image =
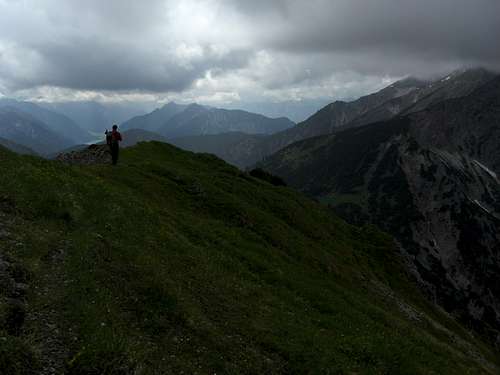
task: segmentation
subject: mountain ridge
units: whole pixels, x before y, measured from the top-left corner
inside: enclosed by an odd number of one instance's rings
[[[27,113],[23,112],[16,108],[7,107],[0,107],[0,137],[7,139],[7,140],[28,148],[41,155],[57,151],[61,147],[73,145],[72,141],[51,130],[49,126],[31,115]]]
[[[349,128],[389,119],[400,114],[409,114],[446,99],[467,95],[497,75],[482,68],[457,71],[434,81],[424,80],[409,77],[396,82],[374,93],[362,97],[351,102],[337,101],[325,106],[309,118],[293,127],[261,139],[257,142],[254,138],[238,139],[233,142],[228,142],[228,136],[220,136],[220,150],[228,148],[232,149],[231,157],[225,160],[239,166],[245,168],[251,167],[259,158],[264,158],[295,142],[312,137],[329,134]],[[211,136],[210,143],[214,142],[215,138]],[[224,157],[223,153],[219,151],[219,156]],[[196,144],[201,144],[201,140],[197,140]],[[197,148],[202,151],[203,147]]]
[[[0,358],[3,368],[78,373],[134,372],[139,370],[161,373],[199,372],[274,373],[326,372],[467,373],[494,374],[498,368],[496,354],[446,314],[424,300],[406,276],[391,239],[371,226],[356,229],[334,216],[329,210],[285,187],[276,187],[246,174],[210,155],[189,153],[163,143],[151,142],[124,149],[119,166],[104,165],[72,166],[31,157],[21,157],[0,148],[1,177],[0,192],[0,243],[5,250],[0,256],[0,301]]]
[[[295,124],[285,117],[272,119],[262,115],[241,110],[226,109],[204,106],[194,103],[187,105],[178,105],[172,101],[161,108],[143,116],[137,117],[122,124],[123,129],[137,128],[156,132],[170,139],[189,136],[210,135],[231,132],[241,132],[251,134],[268,134],[288,128]]]
[[[74,143],[84,142],[90,140],[91,138],[90,134],[79,126],[78,124],[68,117],[60,113],[31,102],[21,101],[13,100],[15,99],[0,98],[0,107],[15,109],[27,114],[44,123],[47,128]]]

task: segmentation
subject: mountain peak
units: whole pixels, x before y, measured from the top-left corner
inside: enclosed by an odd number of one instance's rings
[[[170,101],[163,105],[160,109],[171,108],[177,107],[179,106],[176,102],[172,101]]]
[[[188,105],[186,109],[189,110],[206,110],[206,107],[201,105],[197,103],[192,103]]]
[[[395,82],[391,85],[388,87],[401,88],[411,88],[409,87],[420,88],[426,86],[430,81],[417,78],[413,76],[409,76],[405,78]]]

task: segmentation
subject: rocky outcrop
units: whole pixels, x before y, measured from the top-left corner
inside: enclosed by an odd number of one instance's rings
[[[74,151],[67,153],[62,153],[58,155],[55,159],[68,164],[84,165],[93,164],[111,164],[111,154],[108,145],[97,145],[93,144],[82,150]]]
[[[396,236],[402,245],[402,251],[414,275],[428,295],[447,310],[457,315],[470,326],[487,335],[496,343],[500,345],[500,289],[496,281],[500,270],[500,183],[494,174],[478,161],[462,154],[449,152],[438,149],[421,147],[410,135],[405,135],[381,145],[382,150],[367,182],[368,192],[368,213],[370,220]]]

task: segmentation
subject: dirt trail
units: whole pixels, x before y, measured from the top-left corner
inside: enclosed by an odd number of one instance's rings
[[[38,279],[36,285],[32,285],[33,304],[27,313],[25,327],[25,331],[31,336],[39,356],[42,368],[40,374],[44,375],[57,374],[63,373],[70,356],[67,342],[70,336],[76,339],[72,334],[72,330],[64,325],[59,309],[62,290],[61,287],[67,283],[62,270],[62,263],[64,262],[65,252],[64,247],[58,246],[43,259],[44,265],[44,270]]]
[[[26,224],[16,213],[15,207],[7,200],[0,196],[0,303],[6,307],[7,315],[5,321],[7,333],[11,336],[18,337],[31,348],[41,367],[37,373],[42,375],[57,374],[63,374],[69,355],[67,342],[68,338],[75,339],[67,327],[63,327],[63,320],[58,309],[66,281],[63,271],[64,258],[68,244],[55,244],[55,248],[49,254],[39,261],[38,267],[41,272],[36,272],[36,277],[32,276],[19,256],[26,245],[22,235],[16,232],[16,228],[22,227]]]

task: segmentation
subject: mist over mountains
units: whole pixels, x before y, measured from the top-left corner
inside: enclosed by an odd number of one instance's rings
[[[101,103],[94,101],[75,101],[71,102],[65,102],[43,103],[42,106],[60,113],[70,118],[77,123],[85,130],[101,134],[106,128],[110,128],[112,124],[119,124],[129,119],[134,116],[147,113],[152,105],[131,102],[123,103]]]
[[[203,106],[196,104],[182,105],[171,102],[151,112],[129,118],[130,114],[145,113],[143,108],[139,103],[128,108],[125,104],[105,105],[94,102],[77,102],[38,104],[3,98],[0,102],[0,108],[12,115],[3,121],[1,130],[6,139],[10,141],[9,145],[18,144],[30,148],[42,155],[49,155],[79,145],[91,142],[102,142],[105,129],[110,129],[113,124],[118,123],[123,130],[134,131],[132,139],[164,140],[182,137],[231,132],[245,132],[245,134],[271,134],[294,126],[293,122],[285,118],[272,119],[261,115],[239,110],[229,110]],[[25,121],[14,121],[14,113]],[[136,143],[125,140],[124,144],[129,146]],[[143,131],[141,136],[137,135]]]

